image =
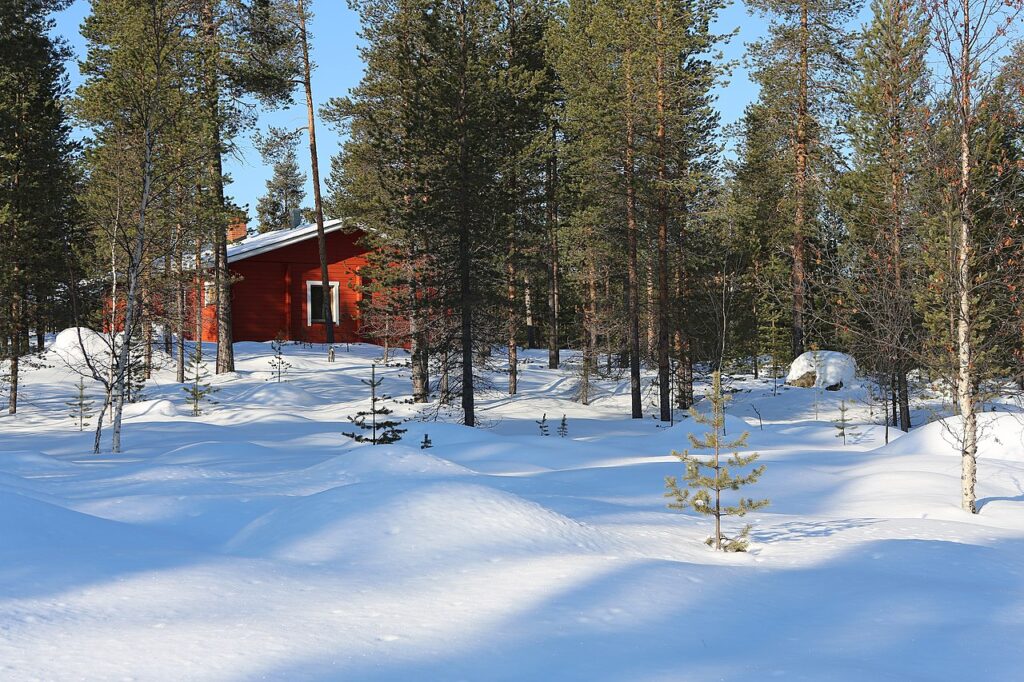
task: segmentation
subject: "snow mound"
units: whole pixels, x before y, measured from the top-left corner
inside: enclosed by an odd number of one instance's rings
[[[201,466],[235,470],[258,470],[266,465],[266,460],[273,460],[279,456],[278,451],[247,441],[232,442],[220,441],[201,441],[176,448],[158,456],[152,461],[161,465]]]
[[[791,365],[786,380],[786,384],[810,387],[803,383],[813,381],[813,387],[849,387],[854,384],[856,373],[856,362],[850,355],[835,351],[811,351],[801,354]]]
[[[453,462],[420,450],[398,445],[376,446],[366,444],[354,448],[345,454],[333,458],[303,470],[310,473],[323,473],[337,470],[341,470],[364,481],[375,477],[414,476],[445,476],[473,474],[471,470]]]
[[[59,359],[69,366],[77,367],[83,364],[85,356],[103,363],[103,358],[107,357],[110,352],[108,340],[105,336],[90,329],[82,327],[83,328],[69,328],[62,331],[57,335],[49,350]]]
[[[268,382],[249,391],[240,392],[235,399],[237,402],[268,407],[274,407],[278,405],[286,405],[296,407],[314,407],[326,405],[331,401],[299,387],[293,383],[285,381],[283,382]]]
[[[982,413],[978,416],[978,458],[1024,462],[1024,414],[1014,413]],[[876,451],[897,455],[939,455],[960,456],[960,440],[963,429],[963,422],[961,417],[949,417],[917,428]]]
[[[608,544],[600,532],[515,495],[481,485],[446,481],[416,485],[407,480],[355,484],[337,487],[280,507],[252,522],[227,544],[229,552],[302,562],[340,561],[388,566],[422,563],[492,559],[500,556],[563,552],[582,553],[600,552]]]
[[[72,468],[72,465],[48,455],[32,451],[0,451],[0,471],[9,472],[27,476],[38,475]]]
[[[0,517],[4,518],[3,542],[0,551],[6,552],[34,550],[48,550],[64,555],[70,550],[140,549],[160,546],[161,539],[133,526],[79,512],[17,493],[0,489]]]
[[[156,417],[175,418],[179,416],[180,412],[178,406],[169,400],[165,399],[160,399],[156,400],[142,401],[135,403],[125,404],[123,412],[124,418],[133,417]]]

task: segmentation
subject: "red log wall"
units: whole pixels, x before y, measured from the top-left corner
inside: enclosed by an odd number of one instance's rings
[[[234,262],[228,267],[238,279],[232,286],[233,328],[235,341],[269,341],[281,333],[289,340],[322,343],[326,342],[326,329],[323,323],[307,324],[306,297],[306,281],[321,281],[317,240],[314,236],[309,239]],[[334,232],[327,235],[328,272],[330,281],[339,283],[339,320],[335,321],[335,342],[357,342],[365,340],[359,335],[359,314],[358,305],[361,295],[357,289],[361,282],[358,272],[367,262],[367,249],[358,243],[361,234]],[[203,310],[203,341],[216,341],[216,322],[214,305],[206,305]]]

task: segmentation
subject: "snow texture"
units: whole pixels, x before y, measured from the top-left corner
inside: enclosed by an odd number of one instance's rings
[[[773,503],[742,520],[754,524],[750,553],[724,555],[703,545],[712,528],[706,518],[665,508],[663,479],[683,472],[675,457],[703,427],[681,412],[670,427],[651,418],[630,420],[628,379],[601,379],[589,407],[574,402],[579,355],[566,350],[563,369],[548,370],[544,352],[521,350],[520,396],[502,395],[502,374],[486,373],[495,390],[484,394],[477,409],[486,427],[471,430],[456,423],[459,415],[407,403],[410,384],[402,350],[393,365],[377,368],[397,415],[409,419],[404,440],[389,446],[358,445],[341,435],[370,396],[362,382],[381,349],[355,343],[328,365],[323,347],[286,346],[288,382],[271,382],[269,344],[236,344],[237,373],[215,377],[218,401],[201,417],[190,417],[168,358],[144,389],[149,399],[126,408],[123,455],[91,455],[91,432],[79,433],[64,404],[74,393],[79,376],[54,362],[37,363],[23,373],[24,409],[0,422],[0,680],[580,680],[585,682],[651,680],[1017,680],[1024,662],[1024,417],[1010,403],[985,406],[979,455],[979,516],[960,511],[958,421],[926,422],[944,409],[941,397],[912,405],[916,428],[907,435],[885,428],[865,386],[851,384],[852,362],[828,353],[823,382],[843,380],[842,394],[804,391],[745,376],[728,377],[727,437],[745,432],[768,470],[749,494]],[[845,447],[831,425],[843,400],[853,424]],[[66,331],[53,341],[43,360],[78,348]],[[546,412],[552,435],[543,437],[535,422]],[[86,379],[86,391],[99,400],[99,386]],[[564,413],[569,436],[554,433]],[[419,449],[426,433],[434,447]]]

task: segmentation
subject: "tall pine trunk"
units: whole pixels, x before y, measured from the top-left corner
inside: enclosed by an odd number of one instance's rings
[[[637,260],[638,230],[636,211],[635,164],[635,132],[636,118],[632,64],[633,55],[631,46],[625,50],[624,61],[626,132],[624,154],[626,193],[627,263],[627,307],[631,400],[631,416],[635,419],[642,419],[642,406],[640,368],[639,289]]]
[[[332,307],[334,297],[330,285],[326,239],[324,228],[324,218],[321,191],[315,125],[315,113],[311,85],[311,68],[305,7],[305,0],[297,0],[297,4],[303,71],[303,85],[307,108],[307,126],[311,164],[311,174],[314,198],[314,208],[316,224],[322,288],[322,315],[325,323],[326,341],[329,345],[335,343],[335,324]]]
[[[670,361],[669,276],[668,242],[669,215],[666,160],[667,156],[665,59],[663,50],[664,34],[663,1],[658,0],[656,4],[656,20],[658,39],[656,63],[657,109],[657,124],[656,139],[659,158],[658,163],[657,220],[658,225],[657,246],[657,354],[660,418],[663,422],[672,420]]]
[[[558,369],[560,362],[560,331],[559,327],[560,287],[560,253],[558,235],[557,183],[558,163],[555,148],[557,132],[552,126],[551,155],[547,162],[546,181],[546,221],[548,233],[549,262],[548,267],[549,301],[549,369]]]
[[[213,229],[215,300],[216,308],[217,350],[215,370],[218,374],[234,371],[231,277],[228,268],[227,243],[227,222],[224,216],[227,207],[224,186],[222,153],[223,153],[222,124],[219,83],[220,57],[219,37],[214,15],[214,0],[205,0],[202,11],[202,29],[206,42],[206,63],[204,67],[204,103],[210,123],[210,149],[211,159],[209,171],[214,203],[218,213]]]
[[[805,261],[806,210],[808,175],[808,147],[809,107],[808,103],[809,75],[809,51],[808,0],[801,0],[800,13],[799,45],[798,94],[795,145],[795,208],[792,253],[792,350],[794,359],[805,351],[805,332],[804,323],[806,282]]]

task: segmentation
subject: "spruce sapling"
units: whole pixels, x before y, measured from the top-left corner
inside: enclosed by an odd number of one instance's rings
[[[535,420],[535,422],[538,426],[542,436],[549,436],[549,427],[547,423],[546,416],[546,412],[542,416],[541,420]]]
[[[401,439],[401,434],[407,430],[396,428],[403,422],[399,421],[379,418],[392,414],[392,410],[382,404],[389,397],[385,395],[378,395],[377,390],[384,379],[376,379],[374,363],[371,367],[371,377],[368,381],[364,379],[360,382],[370,387],[371,393],[371,403],[369,411],[358,411],[354,417],[348,419],[358,428],[370,432],[370,436],[354,432],[343,432],[344,435],[358,442],[368,442],[374,445],[395,443]]]
[[[209,373],[202,361],[202,344],[197,342],[189,358],[186,368],[186,375],[188,382],[183,388],[187,403],[191,408],[193,416],[200,416],[202,412],[202,406],[204,402],[215,404],[210,396],[218,390],[209,383]]]
[[[291,366],[286,360],[283,354],[284,337],[280,332],[271,343],[271,348],[273,352],[273,357],[268,361],[271,368],[272,377],[278,384],[282,381],[283,377]]]
[[[756,482],[764,472],[764,465],[758,466],[745,475],[733,474],[730,469],[737,470],[752,464],[758,459],[758,454],[742,455],[737,450],[746,447],[749,434],[745,432],[732,441],[724,441],[725,406],[729,397],[722,395],[720,371],[712,374],[711,392],[707,397],[711,407],[711,415],[704,415],[691,407],[691,414],[696,422],[708,426],[708,432],[701,438],[688,433],[692,449],[712,450],[710,459],[704,459],[691,455],[689,451],[671,453],[686,465],[685,487],[680,485],[675,476],[667,476],[665,482],[667,490],[664,496],[675,500],[668,507],[681,510],[689,506],[698,513],[715,517],[715,534],[706,542],[716,549],[733,552],[746,550],[751,526],[747,524],[735,538],[722,535],[721,523],[722,517],[735,516],[742,517],[748,512],[765,507],[770,503],[768,499],[757,500],[741,497],[735,505],[722,506],[721,491],[734,490]],[[722,450],[735,449],[732,455],[725,457]]]
[[[79,427],[79,431],[83,431],[85,426],[90,426],[90,419],[93,415],[92,407],[95,401],[89,400],[85,391],[84,378],[80,378],[77,388],[77,395],[73,400],[65,403],[71,410],[69,416],[76,421]]]
[[[566,415],[564,413],[559,424],[557,431],[558,435],[563,438],[567,437],[568,433],[568,428]]]
[[[839,410],[841,415],[833,422],[838,431],[836,438],[842,438],[844,447],[847,443],[847,434],[853,435],[855,429],[851,424],[848,415],[849,409],[846,405],[845,400],[842,400]]]
[[[422,440],[420,445],[421,449],[430,449],[432,446],[432,442],[429,437],[429,434],[424,434],[423,440]]]

